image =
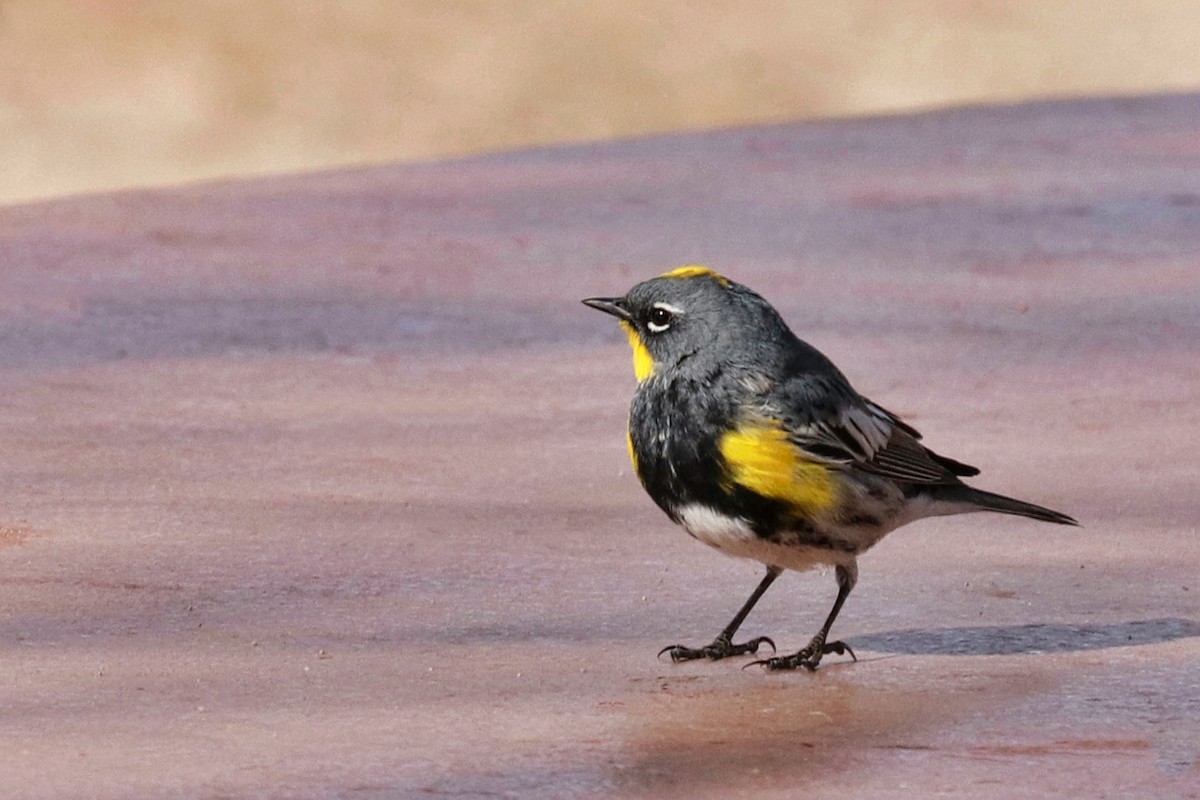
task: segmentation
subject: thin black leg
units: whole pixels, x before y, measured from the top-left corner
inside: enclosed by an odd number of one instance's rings
[[[703,658],[715,660],[731,656],[756,653],[761,644],[768,644],[775,650],[774,642],[768,637],[759,637],[740,644],[732,644],[732,638],[753,608],[772,583],[782,572],[781,568],[769,565],[763,579],[727,626],[722,630],[711,644],[700,648],[692,648],[676,644],[663,648],[658,655],[669,653],[672,661],[677,662]]]
[[[793,670],[801,667],[814,672],[824,655],[832,653],[840,655],[849,654],[853,660],[857,660],[853,650],[842,641],[826,642],[828,634],[844,603],[857,581],[857,566],[852,564],[848,566],[837,566],[836,577],[839,589],[835,602],[822,627],[806,647],[794,654],[774,657],[753,662],[764,666],[769,670]]]

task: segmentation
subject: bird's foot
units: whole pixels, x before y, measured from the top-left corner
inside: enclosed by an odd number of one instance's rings
[[[669,654],[672,662],[679,662],[705,658],[711,660],[717,660],[732,656],[756,653],[759,647],[764,644],[770,645],[772,652],[776,650],[775,644],[770,638],[763,636],[738,644],[733,644],[727,636],[719,636],[710,644],[700,648],[692,648],[680,645],[673,645],[663,648],[657,655]]]
[[[840,641],[826,643],[823,636],[817,636],[806,647],[794,654],[753,661],[746,666],[760,665],[770,671],[794,670],[799,668],[803,668],[809,671],[815,671],[824,656],[831,653],[841,655],[849,654],[853,660],[857,662],[857,657],[849,646]]]

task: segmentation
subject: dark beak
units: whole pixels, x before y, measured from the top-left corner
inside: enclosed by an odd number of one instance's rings
[[[612,315],[625,322],[631,322],[632,318],[626,307],[624,297],[619,298],[589,298],[582,301],[586,305]]]

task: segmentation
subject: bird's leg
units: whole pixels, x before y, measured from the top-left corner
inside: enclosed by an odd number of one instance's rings
[[[806,647],[794,654],[759,660],[751,663],[762,665],[769,670],[793,670],[801,667],[814,672],[824,655],[832,653],[840,655],[848,654],[856,661],[857,659],[852,649],[842,641],[826,642],[828,633],[842,606],[857,581],[857,567],[853,564],[849,566],[837,566],[836,571],[836,578],[839,588],[836,600],[823,626]]]
[[[732,644],[732,638],[744,620],[761,597],[783,570],[777,566],[768,566],[764,578],[728,625],[722,630],[711,644],[700,648],[692,648],[676,644],[662,649],[658,655],[668,653],[673,661],[677,662],[704,658],[715,660],[731,656],[756,653],[761,644],[769,644],[775,651],[775,644],[770,638],[763,636],[738,644]]]

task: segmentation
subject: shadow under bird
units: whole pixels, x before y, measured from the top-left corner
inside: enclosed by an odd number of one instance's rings
[[[650,498],[690,535],[726,553],[765,563],[766,574],[745,603],[712,643],[698,648],[675,644],[662,649],[675,661],[751,654],[774,642],[765,636],[734,644],[733,637],[760,597],[785,569],[805,570],[821,565],[834,566],[838,593],[827,619],[808,645],[797,652],[752,662],[772,670],[815,669],[827,653],[855,655],[844,642],[827,640],[829,631],[857,579],[857,557],[898,527],[924,517],[986,511],[1017,515],[1060,524],[1078,524],[1064,513],[967,486],[962,480],[980,471],[924,447],[919,432],[882,407],[857,393],[829,359],[793,334],[776,310],[757,293],[706,267],[688,265],[636,285],[623,297],[585,299],[584,304],[617,317],[632,344],[637,387],[629,412],[628,447],[635,470]]]

